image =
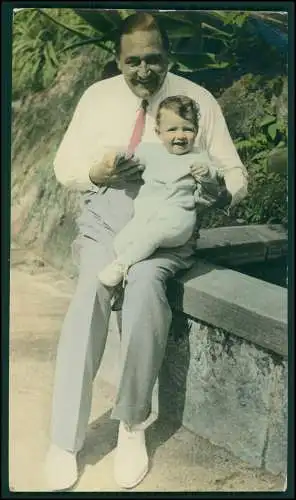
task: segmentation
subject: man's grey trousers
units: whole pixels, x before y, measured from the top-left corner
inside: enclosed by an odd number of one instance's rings
[[[82,448],[84,442],[90,414],[92,398],[92,384],[100,365],[105,346],[111,309],[112,292],[101,284],[98,279],[98,272],[112,261],[115,256],[113,249],[113,236],[132,218],[133,196],[126,190],[109,188],[105,194],[101,192],[85,194],[82,213],[78,220],[79,234],[73,246],[79,265],[79,275],[76,289],[63,324],[57,352],[54,386],[51,428],[51,441],[64,449],[75,452]],[[147,418],[151,409],[152,393],[164,356],[172,315],[166,294],[166,283],[177,271],[189,268],[193,263],[193,240],[185,246],[173,249],[160,249],[150,258],[136,264],[129,270],[122,309],[121,342],[119,381],[112,418],[123,420],[129,425],[138,424]]]

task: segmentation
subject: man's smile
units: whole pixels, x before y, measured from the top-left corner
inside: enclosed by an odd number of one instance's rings
[[[155,81],[155,77],[154,79],[153,76],[150,76],[146,78],[139,78],[135,79],[135,81],[137,84],[144,85],[151,83]]]

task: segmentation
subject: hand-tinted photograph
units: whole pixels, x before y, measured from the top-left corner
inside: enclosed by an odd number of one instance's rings
[[[14,8],[12,24],[10,322],[9,335],[9,490],[16,492],[166,492],[174,493],[259,492],[284,492],[289,484],[288,451],[288,269],[288,24],[290,13],[273,9],[241,10],[238,2],[229,10],[187,10],[75,8],[44,8],[36,2],[36,8]]]

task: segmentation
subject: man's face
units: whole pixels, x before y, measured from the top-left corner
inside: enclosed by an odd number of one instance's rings
[[[169,153],[177,155],[185,154],[191,151],[194,145],[195,139],[197,134],[197,130],[192,122],[181,117],[172,110],[163,108],[160,113],[160,121],[159,126],[156,130],[157,134]]]
[[[151,97],[160,90],[168,70],[168,61],[167,54],[163,47],[160,35],[156,30],[153,31],[137,31],[131,34],[124,34],[121,40],[121,50],[118,62],[118,66],[122,73],[127,84],[134,94],[143,99]]]

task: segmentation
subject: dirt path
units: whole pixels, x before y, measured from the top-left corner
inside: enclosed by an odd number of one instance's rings
[[[55,354],[60,327],[73,290],[73,282],[24,251],[14,248],[11,257],[10,351],[10,362],[9,379],[10,385],[9,404],[10,427],[9,440],[9,486],[15,491],[44,491],[42,476],[42,465],[47,447]],[[155,423],[147,433],[147,444],[152,459],[151,470],[145,479],[135,490],[139,491],[166,492],[237,491],[281,491],[283,479],[250,467],[223,450],[181,428],[168,439],[170,423],[163,424]],[[113,452],[116,441],[117,424],[109,418],[115,389],[97,376],[94,386],[94,399],[91,417],[91,423],[84,450],[79,459],[82,476],[74,491],[94,492],[119,491],[113,480],[112,469]]]

